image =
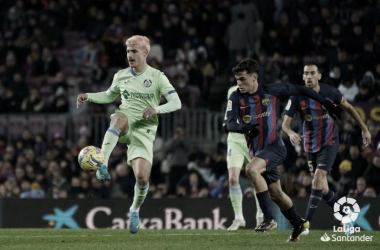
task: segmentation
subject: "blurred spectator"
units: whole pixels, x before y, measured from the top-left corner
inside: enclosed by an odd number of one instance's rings
[[[136,180],[132,172],[131,171],[131,167],[125,164],[124,164],[119,163],[116,167],[116,181],[118,184],[120,189],[121,189],[124,198],[132,198],[134,194],[134,188]]]
[[[209,196],[209,191],[208,187],[206,183],[198,172],[194,170],[192,170],[180,179],[177,185],[177,193],[176,193],[178,197],[202,198],[205,198]]]
[[[20,102],[28,95],[28,88],[25,83],[22,75],[21,72],[16,72],[13,74],[13,78],[10,84],[9,88],[12,89],[16,99],[17,100]]]
[[[165,148],[165,153],[168,155],[170,164],[169,177],[169,184],[168,193],[171,194],[175,192],[176,185],[179,179],[181,179],[187,172],[188,155],[190,150],[187,140],[185,138],[185,130],[182,126],[177,126],[174,133],[173,138],[166,143]]]
[[[350,189],[354,188],[356,182],[354,177],[351,174],[352,167],[353,165],[351,161],[347,160],[343,160],[339,165],[339,169],[341,176],[337,186],[337,197],[341,197],[346,195],[349,191]]]
[[[340,83],[341,83],[342,78],[341,74],[341,70],[339,66],[337,65],[335,65],[329,73],[328,77],[325,82],[325,83],[337,88],[338,88]]]
[[[367,83],[365,82],[361,82],[359,86],[359,92],[355,97],[354,101],[357,102],[366,102],[370,99],[371,95],[372,94],[370,90],[371,90],[371,86]]]
[[[378,152],[373,159],[372,163],[368,166],[363,176],[367,179],[368,185],[374,188],[377,194],[379,194],[380,192],[380,182],[377,180],[380,180],[380,155]]]
[[[60,71],[60,67],[59,63],[55,57],[52,53],[50,48],[48,47],[44,47],[42,53],[42,57],[36,62],[37,66],[37,76],[54,76]]]
[[[105,199],[109,198],[109,189],[104,186],[94,175],[91,179],[91,187],[89,195],[91,199],[92,198]]]
[[[13,113],[21,111],[21,103],[19,99],[19,98],[16,97],[14,91],[11,89],[9,88],[5,90],[5,96],[1,103],[2,109],[3,112],[8,113]]]
[[[195,170],[202,176],[203,180],[207,183],[209,187],[215,187],[217,183],[216,176],[213,171],[213,164],[212,160],[210,156],[206,154],[201,154],[201,155],[196,163],[192,161],[188,163],[188,168],[191,172],[191,170]]]
[[[184,40],[182,47],[177,50],[175,61],[178,63],[182,63],[183,64],[187,62],[191,64],[193,64],[196,60],[197,59],[196,55],[196,49],[194,48],[192,48],[191,42],[187,40],[185,42]]]
[[[156,43],[155,38],[152,36],[149,37],[150,41],[150,51],[148,55],[147,60],[148,62],[153,59],[156,59],[159,64],[160,62],[160,65],[163,61],[163,50],[162,46],[158,43]]]
[[[22,111],[25,112],[39,113],[44,111],[45,106],[45,102],[37,88],[31,88],[28,96],[22,101],[21,108]]]
[[[176,77],[176,81],[173,84],[173,86],[178,94],[180,98],[182,105],[183,105],[188,108],[189,107],[190,95],[190,89],[186,81],[185,76],[183,73],[179,73]]]
[[[353,102],[356,96],[359,92],[359,89],[356,83],[353,78],[348,75],[349,76],[344,76],[338,88],[339,90],[343,95],[349,102]]]
[[[377,196],[377,195],[374,188],[372,187],[367,187],[364,192],[363,195],[363,197],[372,198],[376,198]]]
[[[97,66],[93,69],[91,78],[93,83],[97,85],[102,85],[107,84],[107,82],[109,75],[108,70],[108,66],[107,62],[103,61],[101,61],[99,66]]]
[[[225,43],[227,48],[229,52],[229,60],[235,57],[236,53],[242,53],[244,58],[246,57],[248,48],[253,49],[255,46],[255,42],[253,39],[254,35],[253,34],[253,30],[251,27],[249,22],[247,21],[244,13],[237,14],[237,19],[230,24],[227,29],[225,37]]]
[[[83,67],[87,67],[92,69],[96,68],[99,64],[99,51],[96,46],[95,40],[91,39],[88,39],[87,44],[75,52],[74,57],[74,62],[77,68]]]
[[[38,182],[33,182],[31,185],[29,181],[24,180],[21,184],[22,191],[20,195],[20,198],[33,199],[40,199],[45,198],[45,193]]]
[[[65,113],[69,111],[69,105],[66,94],[65,93],[62,87],[61,89],[57,90],[56,94],[55,94],[53,102],[51,103],[49,107],[49,111],[52,113]]]

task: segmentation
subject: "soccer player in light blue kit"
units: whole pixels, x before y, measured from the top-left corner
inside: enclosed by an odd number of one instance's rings
[[[158,125],[158,119],[157,114],[169,113],[181,109],[181,103],[179,97],[174,88],[166,77],[162,72],[151,67],[147,64],[146,59],[150,49],[150,42],[147,37],[135,35],[126,40],[127,52],[127,56],[130,67],[118,71],[114,76],[111,87],[107,91],[95,93],[87,93],[78,95],[77,102],[77,109],[85,101],[97,103],[112,103],[120,94],[123,102],[111,117],[110,126],[105,134],[101,150],[105,157],[104,163],[100,166],[96,173],[96,177],[101,181],[106,181],[111,179],[107,166],[109,157],[117,142],[126,143],[128,147],[127,155],[128,161],[128,165],[132,166],[136,180],[133,203],[130,209],[130,222],[129,226],[130,232],[134,234],[138,232],[140,224],[139,219],[139,210],[146,197],[148,190],[153,157],[153,143]],[[161,96],[164,96],[168,102],[166,104],[160,105]]]

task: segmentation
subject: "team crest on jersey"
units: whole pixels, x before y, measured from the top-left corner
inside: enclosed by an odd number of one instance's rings
[[[243,121],[246,123],[250,123],[252,119],[253,118],[249,115],[245,115],[244,117],[243,115]]]
[[[146,79],[146,81],[145,79],[143,83],[146,88],[148,88],[152,85],[152,81],[150,79]]]
[[[268,106],[270,102],[269,98],[264,98],[266,99],[262,99],[262,104],[266,106]]]
[[[305,118],[305,120],[309,122],[312,121],[313,117],[310,115],[306,115]]]

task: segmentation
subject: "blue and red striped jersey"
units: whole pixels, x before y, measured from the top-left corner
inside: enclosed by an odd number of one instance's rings
[[[289,95],[290,92],[289,85],[280,83],[265,85],[259,84],[258,90],[252,94],[243,94],[238,90],[232,93],[229,100],[229,104],[231,107],[227,107],[227,111],[237,112],[242,125],[253,124],[259,123],[258,124],[257,128],[261,133],[250,142],[247,135],[246,137],[245,135],[250,155],[252,158],[260,152],[263,148],[272,144],[279,143],[284,144],[277,131],[276,120],[276,103],[278,97]]]
[[[305,151],[311,153],[319,152],[323,146],[329,146],[339,144],[339,132],[335,122],[329,115],[327,110],[323,106],[322,104],[304,96],[291,96],[285,110],[285,114],[293,118],[297,110],[300,115],[302,120],[303,134],[303,143]],[[325,97],[334,104],[340,104],[343,96],[338,89],[326,84],[320,84],[320,90],[319,94]]]

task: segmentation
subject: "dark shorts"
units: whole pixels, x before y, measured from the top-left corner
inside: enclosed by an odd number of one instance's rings
[[[280,142],[279,143],[273,144],[268,146],[258,153],[255,157],[257,157],[265,160],[267,164],[266,169],[268,170],[262,174],[267,184],[268,185],[272,184],[280,179],[280,175],[278,171],[278,166],[283,163],[283,162],[286,157],[287,151],[285,146]]]
[[[311,173],[315,173],[316,168],[324,170],[328,172],[331,170],[332,166],[333,165],[338,151],[339,145],[335,145],[333,146],[328,146],[322,147],[320,151],[319,152],[311,153],[306,153],[309,168]]]

